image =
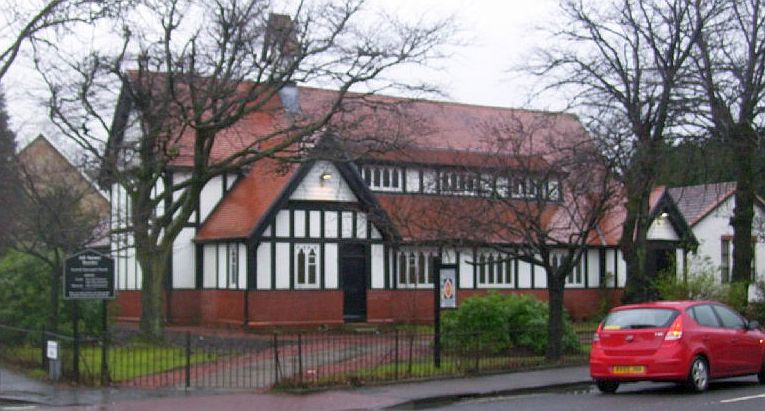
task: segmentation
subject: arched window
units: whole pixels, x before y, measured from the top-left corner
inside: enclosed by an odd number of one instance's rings
[[[426,282],[426,270],[425,257],[424,253],[420,252],[418,254],[418,283],[421,284],[425,284]]]
[[[319,268],[318,264],[319,258],[319,244],[298,244],[295,246],[294,265],[294,280],[296,288],[315,288],[319,286]]]
[[[386,168],[382,170],[383,174],[382,187],[390,187],[391,183],[390,182],[390,172],[391,170],[387,168]]]
[[[488,283],[493,284],[495,283],[495,274],[494,257],[493,255],[489,255],[488,262]]]
[[[305,284],[306,272],[306,258],[304,250],[300,249],[297,255],[297,284]]]
[[[308,255],[308,260],[307,264],[308,272],[308,284],[316,284],[317,280],[317,261],[316,254],[315,250],[311,249]]]
[[[407,264],[407,260],[406,255],[404,252],[400,252],[402,253],[399,253],[399,284],[408,284],[406,272]]]
[[[479,283],[486,283],[486,259],[485,255],[481,255],[479,262]]]
[[[414,252],[410,252],[408,258],[409,258],[408,263],[408,279],[410,284],[416,284],[416,280],[417,280],[416,276],[417,272],[416,261],[416,256]]]
[[[505,283],[504,279],[503,270],[504,264],[500,256],[497,256],[496,265],[496,280],[497,284],[503,284]]]

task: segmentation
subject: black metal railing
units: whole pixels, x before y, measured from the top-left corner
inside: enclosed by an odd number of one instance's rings
[[[442,335],[438,367],[435,360],[435,337],[433,332],[413,330],[350,332],[251,334],[223,337],[197,335],[189,333],[168,333],[161,344],[143,342],[135,331],[115,330],[107,339],[83,338],[78,338],[0,325],[0,359],[21,366],[46,370],[45,341],[52,338],[59,341],[64,377],[71,381],[86,384],[104,384],[139,387],[185,387],[268,390],[274,387],[296,387],[359,384],[532,369],[542,366],[585,363],[593,334],[589,331],[579,331],[577,344],[570,344],[560,359],[554,362],[548,361],[540,350],[521,346],[489,346],[481,335]]]

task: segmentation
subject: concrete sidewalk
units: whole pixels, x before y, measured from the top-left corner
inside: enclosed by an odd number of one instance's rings
[[[181,410],[185,411],[208,410],[304,410],[330,411],[334,410],[405,409],[431,402],[448,401],[465,398],[509,394],[515,392],[565,385],[586,383],[590,381],[587,367],[580,366],[484,376],[412,382],[357,388],[337,389],[299,394],[278,393],[258,394],[239,391],[216,392],[169,390],[107,389],[88,389],[48,385],[24,377],[4,369],[0,369],[0,407],[7,400],[22,401],[41,409],[60,407],[67,410]]]

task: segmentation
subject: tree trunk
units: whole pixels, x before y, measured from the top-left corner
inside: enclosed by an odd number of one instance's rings
[[[59,315],[59,302],[60,294],[62,291],[61,281],[62,267],[58,266],[51,270],[50,277],[50,304],[47,325],[47,331],[55,333],[58,333]]]
[[[140,329],[144,337],[154,340],[161,340],[163,337],[164,323],[165,277],[169,268],[168,263],[168,251],[164,250],[153,252],[147,252],[145,248],[137,247],[137,255],[142,271],[143,278],[141,290],[141,311]]]
[[[757,137],[753,130],[748,127],[739,127],[737,134],[737,142],[735,151],[736,177],[735,207],[731,221],[734,231],[733,273],[731,278],[735,282],[750,282],[753,252],[752,235],[752,227],[754,216],[753,156],[757,151],[756,143]]]
[[[625,290],[622,303],[632,303],[645,301],[649,299],[650,291],[652,289],[651,280],[646,272],[648,248],[647,238],[648,222],[647,216],[649,205],[650,190],[642,189],[640,193],[629,199],[626,206],[626,215],[620,246],[627,270]]]
[[[548,360],[556,361],[560,359],[562,354],[563,316],[563,301],[565,281],[565,274],[547,274],[548,286],[548,302],[549,306],[548,337],[547,346],[545,355]]]

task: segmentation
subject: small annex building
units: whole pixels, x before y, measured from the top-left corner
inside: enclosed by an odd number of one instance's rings
[[[736,182],[722,182],[709,184],[668,188],[668,192],[692,230],[699,243],[696,252],[685,260],[684,264],[677,266],[684,270],[690,272],[701,270],[711,271],[720,283],[730,283],[732,273],[733,247],[733,227],[730,223],[735,205]],[[762,240],[765,220],[765,200],[755,195],[753,235],[754,250],[751,281],[754,282],[765,279],[765,244]],[[750,287],[750,298],[754,297],[754,287]]]
[[[489,292],[530,294],[546,299],[545,271],[519,259],[502,258],[492,244],[505,240],[475,234],[469,219],[459,219],[444,210],[479,210],[478,202],[483,195],[495,195],[519,201],[541,200],[551,222],[567,207],[565,189],[555,175],[538,172],[555,159],[551,145],[581,142],[587,135],[574,115],[384,97],[387,103],[399,102],[408,124],[407,143],[397,149],[340,154],[327,142],[326,156],[316,155],[300,163],[287,164],[271,159],[260,160],[247,169],[237,170],[212,179],[203,189],[197,210],[175,242],[167,285],[165,318],[172,323],[244,326],[248,327],[334,325],[355,321],[378,323],[433,321],[433,258],[456,267],[458,300]],[[624,210],[616,209],[604,218],[582,259],[566,280],[565,307],[574,318],[587,318],[598,312],[605,298],[616,302],[625,283],[626,267],[618,249]],[[681,263],[697,240],[669,191],[660,187],[651,197],[653,223],[650,231],[655,271],[667,267],[673,251]],[[139,320],[141,271],[136,261],[131,235],[116,229],[111,242],[116,264],[119,313],[121,320]],[[279,93],[280,115],[249,117],[237,127],[235,139],[254,137],[297,107],[309,109],[331,91],[293,86],[289,93]],[[396,134],[401,128],[382,111],[367,116],[368,120],[342,130],[349,133]],[[112,229],[122,228],[130,206],[123,190],[116,184],[111,187]],[[182,143],[176,164],[166,171],[166,181],[181,181],[189,176]],[[486,170],[498,160],[519,170],[511,179],[491,176]],[[522,150],[510,155],[496,151],[497,143],[527,137],[517,145]],[[237,147],[224,133],[216,152],[224,153]],[[128,130],[109,138],[112,146],[137,130]],[[130,118],[129,107],[119,106],[115,118]]]

